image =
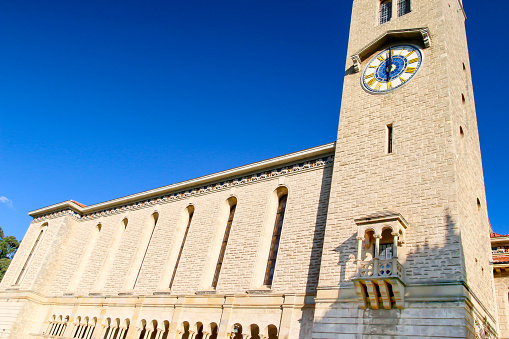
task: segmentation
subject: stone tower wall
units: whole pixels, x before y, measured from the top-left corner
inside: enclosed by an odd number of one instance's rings
[[[380,25],[378,21],[378,0],[354,0],[353,7],[333,178],[321,269],[313,338],[332,338],[334,332],[355,335],[378,335],[429,336],[442,334],[453,337],[472,337],[474,332],[484,326],[478,319],[486,316],[491,327],[496,328],[489,248],[489,227],[487,223],[481,162],[464,25],[464,14],[459,1],[433,0],[411,0],[411,12],[400,17],[394,9],[391,21]],[[382,211],[394,211],[401,214],[409,223],[403,246],[398,249],[399,259],[405,269],[407,283],[404,310],[358,311],[352,302],[356,301],[352,280],[356,275],[357,225],[353,220]],[[423,49],[424,61],[416,76],[406,85],[387,94],[373,95],[363,90],[360,83],[363,69],[377,51],[362,61],[360,72],[355,72],[351,57],[389,30],[429,28],[432,46],[424,49],[423,39],[401,39],[389,43],[415,43]],[[437,321],[442,315],[425,311],[434,307],[449,308],[450,321]],[[386,127],[391,123],[393,127],[393,154],[387,154],[386,147],[387,134]],[[412,327],[409,322],[414,308],[424,324],[435,326]],[[373,317],[388,317],[389,327],[374,326]],[[461,123],[467,126],[464,138],[458,134]],[[426,286],[437,286],[434,293],[424,291]],[[481,201],[481,210],[477,211],[476,194]],[[465,93],[466,103],[462,103],[461,93]],[[438,301],[450,303],[431,306]],[[454,300],[466,300],[467,306]]]

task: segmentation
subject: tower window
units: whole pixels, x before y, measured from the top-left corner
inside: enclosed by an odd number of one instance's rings
[[[393,153],[393,128],[392,124],[388,124],[390,125],[387,125],[387,153],[389,154]]]
[[[392,14],[392,1],[388,0],[382,0],[380,4],[380,24],[386,23],[387,22],[391,20]]]
[[[406,14],[410,12],[411,10],[410,4],[410,0],[398,0],[398,16],[401,16]]]
[[[278,208],[272,237],[271,244],[267,266],[264,281],[264,285],[271,286],[272,284],[275,268],[278,251],[280,240],[283,223],[287,200],[287,195],[284,195],[279,198]]]

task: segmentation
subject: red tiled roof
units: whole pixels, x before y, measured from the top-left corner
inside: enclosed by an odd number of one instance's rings
[[[492,232],[490,236],[492,237],[490,238],[502,237],[509,236],[509,235],[504,235],[493,232]]]
[[[73,200],[71,200],[71,201],[81,207],[86,207],[86,205],[85,205]]]
[[[502,254],[498,255],[494,253],[493,256],[493,262],[494,264],[501,263],[505,263],[509,262],[509,254]]]

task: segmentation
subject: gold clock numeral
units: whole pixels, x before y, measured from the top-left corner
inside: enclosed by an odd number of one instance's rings
[[[408,67],[405,72],[406,73],[414,73],[416,69],[415,67]]]
[[[368,67],[370,68],[377,68],[377,66],[372,65],[370,66]]]
[[[387,89],[392,89],[393,87],[392,83],[390,80],[388,83]]]
[[[389,51],[391,52],[391,56],[394,56],[395,52],[395,51],[396,50],[392,49]]]
[[[376,81],[376,80],[377,79],[374,78],[370,79],[367,83],[368,86],[372,86]]]
[[[400,77],[399,78],[402,83],[404,83],[406,80],[404,78]]]
[[[419,59],[417,58],[415,58],[408,61],[409,64],[414,63],[419,61]]]
[[[372,73],[367,75],[366,74],[365,79],[368,79],[374,76],[374,73]]]
[[[413,50],[404,56],[407,58],[413,53],[414,53],[414,50]]]
[[[376,58],[380,61],[384,61],[385,59],[383,55],[380,55]]]
[[[380,90],[381,88],[382,83],[378,82],[380,83],[377,83],[377,85],[375,87],[376,90]]]

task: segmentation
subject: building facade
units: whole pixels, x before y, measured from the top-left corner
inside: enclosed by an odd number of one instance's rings
[[[462,0],[354,0],[339,126],[336,142],[87,207],[71,200],[30,212],[33,220],[18,251],[0,285],[0,338],[168,339],[239,338],[499,338],[499,322],[491,260],[490,233],[465,28]]]

